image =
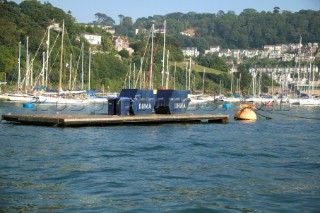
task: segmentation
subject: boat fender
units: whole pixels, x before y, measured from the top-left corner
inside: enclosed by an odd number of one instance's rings
[[[23,103],[23,108],[34,108],[34,104],[32,103]]]
[[[224,105],[223,103],[223,108],[228,109],[229,109],[231,108],[231,104],[229,103],[225,103]]]

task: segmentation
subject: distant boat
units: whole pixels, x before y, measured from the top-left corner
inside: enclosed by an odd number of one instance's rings
[[[189,96],[190,100],[190,104],[203,104],[209,101],[202,96],[204,95],[194,95],[190,94]]]
[[[11,93],[8,93],[0,95],[0,100],[15,102],[28,102],[32,103],[33,101],[33,103],[37,101],[37,98],[35,96],[27,94],[21,94],[17,93],[9,94]]]
[[[302,105],[316,105],[316,106],[320,105],[320,100],[319,96],[314,96],[316,97],[304,98],[299,99],[299,104]]]
[[[89,104],[88,99],[81,99],[80,97],[76,97],[72,98],[60,96],[46,96],[41,95],[37,96],[37,103],[48,104]]]
[[[240,102],[242,98],[239,94],[233,94],[229,97],[225,97],[224,100],[226,102]]]

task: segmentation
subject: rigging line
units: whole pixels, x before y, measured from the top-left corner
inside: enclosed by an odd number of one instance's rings
[[[158,38],[157,44],[153,55],[152,57],[152,61],[149,68],[147,76],[147,80],[146,81],[149,82],[148,80],[151,80],[149,79],[150,77],[151,66],[153,66],[154,60],[155,57],[157,52],[160,41],[161,35],[161,33]]]
[[[32,60],[31,59],[31,63],[29,64],[28,71],[33,65],[33,63],[39,51],[41,46],[42,46],[43,43],[45,38],[48,31],[47,30],[43,37],[39,46]]]
[[[267,111],[270,113],[282,115],[290,117],[299,118],[305,119],[316,120],[320,120],[320,118],[313,118],[301,116],[291,115],[286,114],[282,113],[276,113],[273,111]],[[264,111],[266,110],[260,109],[258,110]]]
[[[255,112],[255,113],[262,117],[266,118],[267,119],[272,119],[272,117],[269,117],[259,113],[256,111]]]
[[[50,71],[48,73],[48,77],[50,75],[53,69],[53,65],[54,66],[56,61],[57,61],[58,56],[59,57],[60,52],[58,51],[54,60],[51,66],[50,67]]]
[[[74,89],[76,82],[77,75],[78,73],[79,67],[81,56],[81,54],[79,54],[79,57],[77,62],[77,66],[75,72],[75,76],[73,80],[72,90],[73,89]]]
[[[49,52],[49,58],[54,47],[59,36],[59,33],[58,33],[54,43],[50,51]],[[34,82],[34,86],[37,84],[40,78],[40,76],[41,72],[38,76],[37,80]],[[38,50],[36,51],[38,52],[40,48],[41,44],[42,46],[43,41],[43,39],[40,45]],[[46,34],[46,32],[44,36],[45,38]],[[33,58],[32,62],[34,60]],[[36,52],[36,54],[35,57],[37,54]]]
[[[10,84],[8,85],[12,86],[13,79],[15,75],[18,68],[18,63],[17,63],[14,69],[14,71],[12,75],[11,76]]]
[[[73,50],[71,40],[67,31],[66,26],[65,29],[66,40],[68,40],[69,44],[71,48],[70,47],[72,55],[75,55]]]

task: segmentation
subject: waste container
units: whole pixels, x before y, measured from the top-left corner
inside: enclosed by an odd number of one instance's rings
[[[131,103],[131,98],[124,97],[120,97],[118,101],[117,99],[116,110],[116,114],[122,116],[131,114],[130,113],[131,107],[132,101]]]
[[[108,115],[116,115],[117,113],[116,109],[117,107],[117,103],[119,99],[118,97],[110,97],[112,98],[108,98]]]
[[[158,114],[177,114],[186,112],[187,109],[190,102],[190,100],[187,95],[191,92],[188,90],[158,90],[157,93],[157,97],[155,105],[155,113]]]
[[[126,97],[131,99],[130,112],[131,115],[146,114],[152,114],[153,110],[154,110],[155,100],[153,90],[130,89],[123,89],[120,94],[120,98]]]

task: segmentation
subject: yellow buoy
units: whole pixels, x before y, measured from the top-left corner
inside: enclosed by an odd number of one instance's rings
[[[255,111],[250,107],[245,107],[240,109],[235,113],[234,118],[234,119],[239,120],[256,120],[257,118]]]

